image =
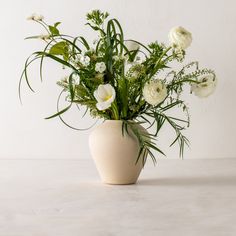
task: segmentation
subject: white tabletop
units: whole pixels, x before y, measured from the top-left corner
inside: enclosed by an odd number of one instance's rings
[[[158,166],[154,167],[150,164],[146,166],[141,175],[139,181],[136,185],[116,186],[101,184],[92,160],[0,160],[0,236],[157,236],[196,236],[236,236],[236,159],[194,160],[167,160],[161,159]]]

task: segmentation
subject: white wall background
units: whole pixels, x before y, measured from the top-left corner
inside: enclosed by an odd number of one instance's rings
[[[24,106],[20,105],[17,93],[18,82],[24,61],[33,50],[41,49],[43,43],[36,41],[24,41],[25,37],[43,32],[39,26],[24,19],[33,12],[42,13],[48,22],[62,21],[61,29],[66,33],[74,35],[87,35],[90,40],[93,36],[84,25],[86,13],[93,9],[99,9],[107,11],[114,17],[118,18],[122,24],[127,38],[134,38],[145,43],[156,40],[167,42],[167,35],[170,28],[177,25],[183,26],[192,32],[194,40],[191,48],[187,51],[188,55],[186,61],[199,60],[201,65],[215,69],[219,79],[217,91],[213,96],[205,100],[200,100],[193,96],[188,96],[191,111],[192,123],[187,133],[191,143],[191,148],[185,152],[185,158],[230,158],[236,157],[235,125],[236,117],[235,107],[236,97],[235,89],[236,83],[236,62],[235,58],[236,52],[236,18],[235,9],[236,5],[234,0],[223,1],[209,0],[180,0],[176,1],[164,0],[88,0],[84,1],[76,0],[38,0],[1,1],[0,28],[0,44],[1,48],[0,61],[1,74],[0,95],[0,158],[89,158],[89,151],[87,143],[89,131],[83,132],[76,132],[66,127],[57,119],[47,121],[42,119],[55,111],[56,100],[59,89],[54,83],[63,76],[63,71],[51,61],[45,67],[44,80],[43,84],[38,83],[39,79],[37,66],[32,67],[30,75],[37,90],[37,94],[31,94],[26,88],[23,97]],[[161,143],[169,158],[178,158],[177,149],[168,149],[167,143],[170,139],[170,134],[167,128],[161,132]],[[66,118],[74,120],[74,124],[89,125],[91,120],[79,121],[80,115],[76,112],[71,112]]]

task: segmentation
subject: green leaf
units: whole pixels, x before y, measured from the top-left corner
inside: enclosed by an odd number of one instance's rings
[[[88,51],[90,48],[89,44],[88,43],[85,39],[85,38],[81,36],[77,37],[80,38],[82,43],[85,47]]]
[[[43,67],[44,55],[42,55],[40,61],[40,80],[43,81]],[[48,48],[51,44],[53,41],[52,39],[46,46],[43,51],[44,52],[46,52]]]
[[[64,113],[68,110],[70,109],[72,104],[71,104],[65,108],[62,110],[61,110],[53,115],[45,118],[45,119],[49,119],[59,116]]]
[[[118,82],[118,89],[117,93],[118,99],[120,103],[119,102],[120,109],[122,113],[122,117],[125,118],[127,117],[128,111],[128,91],[127,80],[123,77],[124,78],[120,78],[117,82]]]
[[[169,103],[171,104],[164,106],[166,107],[162,107],[160,108],[163,112],[164,111],[168,110],[175,106],[183,103],[183,101],[179,100],[175,101],[177,102]]]
[[[68,53],[68,44],[64,41],[57,43],[52,46],[49,51],[50,54],[55,55],[63,55]]]
[[[25,78],[27,84],[29,88],[33,93],[34,91],[29,82],[27,74],[27,69],[30,64],[36,60],[40,58],[41,57],[34,57],[34,58],[30,60],[30,59],[33,54],[32,55],[28,57],[25,63],[25,66],[20,77],[20,78],[18,86],[18,94],[20,102],[22,103],[21,94],[21,87],[23,78]]]
[[[143,152],[145,149],[142,145],[139,150],[139,151],[135,164],[137,164],[139,160],[143,153],[144,155],[144,152]]]
[[[35,54],[43,56],[42,55],[44,55],[46,57],[48,57],[62,64],[63,65],[68,67],[71,68],[76,71],[76,68],[72,65],[66,61],[59,58],[55,56],[50,54],[51,53],[45,53],[47,52],[38,51],[40,52],[35,52]]]
[[[54,25],[55,29],[60,23],[61,25],[61,22],[56,22]]]
[[[96,124],[98,120],[94,122],[95,123],[90,126],[86,128],[80,129],[82,128],[77,128],[70,125],[66,122],[65,121],[62,117],[61,115],[68,110],[66,107],[64,110],[60,111],[59,108],[59,103],[62,95],[65,91],[66,90],[62,90],[58,97],[57,102],[57,109],[58,113],[54,115],[58,116],[62,123],[68,127],[74,130],[83,131],[87,130],[91,128]],[[71,103],[69,107],[70,109],[70,106],[73,104]]]
[[[40,35],[36,35],[34,36],[30,36],[25,38],[25,40],[32,39],[39,39],[40,37]]]
[[[64,37],[61,36],[61,39],[65,41],[66,43],[67,41],[67,44],[72,46],[72,50],[74,54],[77,49],[81,54],[82,50],[76,45],[76,42],[79,37],[74,38],[73,42]]]
[[[76,72],[72,72],[69,77],[69,89],[71,97],[71,102],[73,102],[74,98],[74,91],[73,80],[73,76],[75,73]]]
[[[86,23],[85,25],[89,25],[92,29],[96,31],[100,31],[102,35],[106,35],[106,33],[104,32],[105,31],[100,28],[96,26],[91,25],[90,23]]]
[[[153,144],[150,142],[145,142],[146,146],[150,147],[151,148],[165,156],[166,156],[165,153],[158,148]]]
[[[179,133],[172,143],[171,142],[170,147],[174,145],[175,143],[179,138],[181,134]]]
[[[49,25],[49,29],[50,33],[54,36],[55,35],[59,35],[60,34],[58,29],[57,28],[57,27]]]

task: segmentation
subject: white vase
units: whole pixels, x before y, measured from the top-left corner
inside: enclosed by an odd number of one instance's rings
[[[94,160],[99,173],[101,178],[104,183],[111,184],[132,184],[136,183],[143,166],[143,156],[140,156],[139,161],[136,163],[139,151],[139,144],[136,136],[132,135],[132,131],[129,129],[129,135],[125,132],[124,137],[122,134],[122,121],[118,120],[106,120],[105,122],[95,128],[90,135],[89,139],[89,143],[91,154]],[[141,126],[137,125],[141,129],[145,129]]]

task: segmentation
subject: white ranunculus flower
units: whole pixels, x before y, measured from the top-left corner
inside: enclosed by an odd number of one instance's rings
[[[152,80],[145,84],[143,91],[143,95],[146,102],[154,106],[158,105],[160,103],[166,98],[167,94],[167,89],[164,83],[160,80]]]
[[[125,45],[129,51],[134,51],[138,50],[140,46],[139,45],[139,44],[133,41],[125,41]]]
[[[110,107],[112,103],[115,99],[116,93],[115,94],[115,89],[109,84],[103,84],[98,86],[97,90],[94,91],[94,97],[96,98],[97,102],[96,106],[98,110],[104,110]]]
[[[191,86],[191,92],[192,92],[197,96],[201,98],[203,98],[207,97],[213,93],[215,91],[217,83],[217,79],[212,75],[206,75],[208,76],[204,76],[197,81],[200,83],[192,83]]]
[[[178,47],[184,50],[189,47],[192,41],[192,37],[191,33],[187,31],[187,30],[182,27],[175,27],[171,29],[168,36],[170,43],[173,47]]]
[[[102,73],[106,70],[106,66],[104,62],[100,62],[96,63],[95,67],[95,71],[100,72],[98,73]]]

